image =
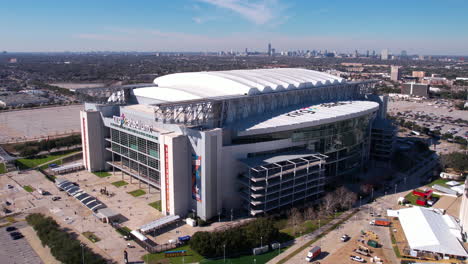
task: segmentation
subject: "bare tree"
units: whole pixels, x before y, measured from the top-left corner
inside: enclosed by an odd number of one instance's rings
[[[304,216],[305,220],[313,220],[317,218],[318,216],[318,215],[315,209],[311,207],[307,208],[306,208],[304,212]]]
[[[339,203],[339,201],[336,196],[334,192],[332,193],[327,193],[323,199],[320,207],[321,209],[321,213],[323,213],[329,215],[335,210]]]
[[[298,225],[298,224],[302,223],[304,219],[302,214],[299,209],[295,208],[292,208],[289,213],[289,224],[292,226]]]
[[[338,206],[342,209],[347,209],[351,208],[353,204],[357,201],[357,194],[351,191],[347,188],[343,186],[341,186],[334,191],[333,194],[336,198],[338,202]]]

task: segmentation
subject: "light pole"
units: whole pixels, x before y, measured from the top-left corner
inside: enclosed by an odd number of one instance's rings
[[[359,208],[361,208],[362,202],[362,196],[359,196],[360,204]]]
[[[261,247],[263,247],[263,237],[261,235]]]
[[[225,259],[226,255],[225,254],[225,250],[226,244],[223,244],[223,261],[225,264],[225,260],[227,259]]]
[[[82,251],[81,250],[82,256],[82,264],[86,263],[84,261],[84,245],[85,244],[81,243],[80,244]]]
[[[371,202],[373,202],[374,198],[373,200],[373,195],[374,189],[372,186],[371,191]]]
[[[231,208],[231,223],[233,220],[233,208]]]
[[[220,211],[218,211],[218,219],[219,221],[217,222],[220,222]]]
[[[396,195],[397,188],[397,184],[395,184],[395,193]]]

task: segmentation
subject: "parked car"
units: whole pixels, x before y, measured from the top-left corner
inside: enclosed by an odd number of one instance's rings
[[[56,197],[52,197],[52,201],[57,201],[61,199],[61,197],[59,196],[54,196]]]
[[[22,238],[25,237],[21,234],[15,236],[11,236],[11,237],[13,240],[17,240]]]
[[[15,187],[9,184],[7,184],[7,188],[10,189],[14,188]]]
[[[350,238],[351,237],[346,234],[342,236],[341,239],[342,242],[347,242]]]
[[[6,228],[6,231],[9,232],[17,230],[17,228],[13,226],[10,226]]]
[[[365,262],[364,259],[359,256],[355,256],[351,255],[350,258],[351,260],[363,263]]]
[[[10,236],[12,236],[23,235],[19,232],[12,232],[8,234],[10,234]]]

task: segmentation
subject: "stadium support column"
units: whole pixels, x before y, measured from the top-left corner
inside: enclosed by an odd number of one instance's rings
[[[160,154],[160,180],[161,200],[162,212],[168,215],[177,215],[184,216],[190,211],[190,178],[190,154],[188,150],[188,146],[187,137],[183,135],[175,133],[161,135],[159,138]]]
[[[80,111],[80,121],[82,138],[83,154],[83,162],[86,169],[91,172],[98,171],[104,171],[106,168],[106,158],[108,155],[105,148],[105,128],[101,116],[100,112],[96,111],[89,111]]]

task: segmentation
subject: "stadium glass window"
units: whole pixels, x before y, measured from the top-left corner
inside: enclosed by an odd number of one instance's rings
[[[138,153],[138,161],[146,165],[147,163],[147,158],[144,154]]]
[[[138,138],[138,151],[139,151],[146,154],[147,153],[146,140],[142,138]]]
[[[129,157],[132,159],[137,160],[137,152],[136,152],[132,150],[130,150],[129,153]]]
[[[129,147],[135,150],[138,150],[137,144],[137,140],[136,136],[132,135],[128,135],[129,139]]]
[[[151,141],[148,141],[148,151],[147,153],[151,156],[157,158],[159,158],[159,144]]]
[[[128,147],[128,134],[123,132],[118,131],[120,132],[120,144]]]

